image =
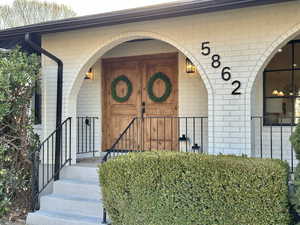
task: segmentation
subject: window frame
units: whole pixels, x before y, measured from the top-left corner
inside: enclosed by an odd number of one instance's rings
[[[42,104],[42,100],[41,89],[40,80],[38,80],[35,82],[34,97],[34,123],[35,125],[39,125],[42,124],[42,114],[41,110]]]
[[[267,77],[267,73],[274,72],[291,72],[290,78],[292,82],[291,83],[291,84],[293,88],[293,93],[295,93],[295,71],[300,71],[300,65],[297,65],[297,67],[294,67],[295,61],[295,44],[299,44],[300,46],[300,40],[292,40],[294,41],[290,41],[287,45],[291,44],[292,46],[292,63],[291,67],[287,68],[277,69],[265,69],[263,72],[263,126],[295,126],[295,119],[296,121],[295,112],[295,101],[298,97],[300,100],[300,95],[276,96],[267,96],[266,92],[267,88],[266,87],[267,83],[266,81]],[[291,122],[289,123],[270,123],[266,121],[266,118],[270,115],[267,115],[266,108],[267,99],[285,99],[283,98],[290,99],[293,101],[293,109],[292,113]]]

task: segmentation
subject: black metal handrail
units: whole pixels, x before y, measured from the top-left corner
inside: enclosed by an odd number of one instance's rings
[[[146,117],[142,118],[136,117],[132,119],[128,125],[120,135],[113,143],[111,148],[107,150],[105,155],[102,160],[102,164],[113,157],[131,152],[140,152],[156,150],[167,151],[174,151],[195,152],[202,153],[207,150],[207,133],[208,125],[207,127],[208,117],[168,117],[159,116],[155,117]],[[107,223],[106,213],[105,209],[103,209],[103,223]]]
[[[77,117],[77,154],[83,154],[92,153],[94,158],[95,156],[96,151],[95,145],[96,123],[98,119],[98,117],[94,117],[87,116],[83,117]]]
[[[39,209],[39,199],[40,195],[57,176],[58,178],[60,172],[68,163],[71,164],[71,138],[72,122],[72,118],[70,117],[64,121],[38,146],[36,150],[33,151],[31,155],[32,165],[32,210],[34,211]],[[58,139],[60,144],[59,160],[56,159],[57,154],[55,154],[57,146],[56,142]],[[58,160],[60,164],[56,166],[60,169],[55,171],[55,164]]]
[[[262,116],[251,116],[252,126],[252,135],[251,139],[252,147],[252,157],[265,158],[278,159],[286,161],[289,163],[291,172],[292,174],[297,163],[294,153],[294,150],[292,145],[289,140],[295,128],[298,121],[300,121],[300,117],[284,117]]]
[[[131,152],[148,151],[154,150],[194,152],[204,153],[205,149],[205,143],[207,132],[207,121],[208,117],[168,117],[159,116],[155,117],[147,117],[141,118],[137,117],[133,118],[129,124],[115,141],[110,149],[106,150],[106,154],[103,159],[104,163],[109,157]]]
[[[107,161],[111,153],[115,151],[114,150],[117,145],[125,135],[126,133],[130,128],[135,121],[136,121],[137,117],[136,117],[131,120],[131,121],[125,129],[120,135],[117,139],[113,144],[111,148],[107,150],[106,149],[106,153],[105,155],[102,159],[102,163],[106,162]]]

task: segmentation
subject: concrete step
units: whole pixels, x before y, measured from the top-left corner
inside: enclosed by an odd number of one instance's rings
[[[98,217],[84,216],[76,214],[63,213],[54,211],[45,211],[41,210],[34,213],[29,213],[27,217],[26,224],[29,225],[90,225],[103,224],[102,219]]]
[[[102,196],[99,184],[97,169],[97,163],[91,164],[88,163],[80,166],[71,166],[64,168],[59,180],[53,183],[53,194],[45,195],[40,198],[40,210],[34,213],[27,214],[27,225],[90,225],[101,224],[103,213],[102,201],[101,203]]]
[[[103,211],[102,202],[98,200],[94,200],[90,199],[75,197],[68,195],[62,195],[53,194],[41,197],[40,204],[41,207],[40,210],[45,211],[50,211],[54,209],[59,212],[70,213],[70,214],[75,213],[80,215],[96,217],[101,218],[103,214]]]
[[[98,200],[98,201],[102,199],[102,196],[100,188],[99,183],[98,181],[94,182],[90,181],[86,181],[74,179],[62,179],[55,182],[54,183],[53,192],[54,194],[63,195],[68,195],[70,196],[82,198],[94,200]]]
[[[61,179],[76,179],[85,181],[98,182],[99,177],[98,176],[98,168],[94,167],[75,166],[66,166],[62,171],[61,175]]]
[[[97,151],[93,153],[91,152],[87,153],[83,153],[77,154],[76,159],[77,157],[77,161],[78,160],[89,158],[99,158],[101,157],[103,153],[99,151]]]

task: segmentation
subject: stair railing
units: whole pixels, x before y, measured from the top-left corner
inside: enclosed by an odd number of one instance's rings
[[[95,157],[95,153],[97,152],[95,145],[96,127],[96,122],[98,121],[98,117],[93,117],[88,116],[84,117],[77,117],[77,155],[92,154],[93,157]]]
[[[105,155],[102,159],[102,163],[106,162],[110,157],[115,156],[115,154],[120,153],[127,153],[130,151],[125,149],[121,150],[117,150],[116,148],[118,145],[122,140],[133,125],[138,118],[136,117],[131,120],[131,121],[125,129],[116,140],[113,144],[111,148],[107,150]]]
[[[46,190],[49,184],[55,180],[55,177],[59,177],[60,172],[68,163],[71,164],[71,138],[72,122],[72,118],[70,117],[64,121],[33,151],[31,155],[32,167],[32,211],[35,211],[39,209],[39,198],[42,192]],[[55,141],[59,140],[60,154],[54,154],[57,146]],[[55,170],[55,163],[59,162],[59,165],[57,165],[58,171]],[[55,157],[58,155],[58,158]]]

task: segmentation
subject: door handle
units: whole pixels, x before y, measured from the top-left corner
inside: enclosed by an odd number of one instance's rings
[[[145,111],[146,113],[145,104],[146,106],[145,102],[142,102],[141,109],[141,113],[142,119],[144,116]]]

